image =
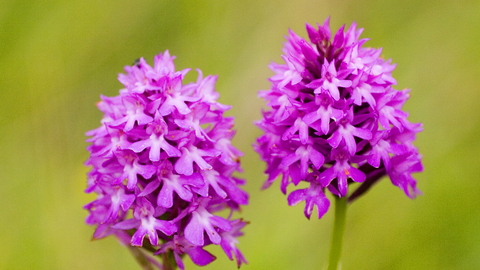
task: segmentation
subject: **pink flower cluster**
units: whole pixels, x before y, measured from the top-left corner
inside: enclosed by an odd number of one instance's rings
[[[356,182],[362,183],[357,190],[350,195],[349,200],[353,200],[367,190],[384,175],[388,175],[393,183],[404,191],[408,197],[413,197],[420,192],[416,189],[416,181],[410,174],[422,171],[421,157],[412,143],[417,133],[422,130],[422,125],[410,123],[402,107],[409,97],[409,90],[398,91],[393,88],[397,81],[391,75],[396,66],[380,58],[381,50],[362,47],[368,39],[359,39],[362,29],[357,30],[354,23],[346,32],[342,26],[332,38],[328,18],[323,25],[318,25],[317,29],[307,24],[307,30],[310,42],[290,31],[282,57],[286,64],[273,63],[270,67],[276,74],[270,78],[272,85],[270,90],[260,92],[260,96],[266,100],[269,109],[263,112],[263,118],[256,123],[265,133],[258,138],[255,148],[267,165],[266,173],[268,177],[264,187],[268,187],[281,175],[281,191],[287,194],[287,187],[292,183],[296,186],[302,182],[307,182],[308,188],[295,190],[288,195],[288,205],[295,205],[302,201],[306,203],[304,214],[309,219],[315,205],[320,219],[328,210],[330,203],[325,194],[325,189],[339,197],[348,196],[349,183]]]
[[[172,251],[179,269],[185,269],[181,258],[186,253],[196,265],[207,265],[216,258],[202,248],[210,244],[220,245],[231,260],[235,257],[239,266],[246,261],[236,245],[242,229],[246,224],[244,220],[221,217],[218,212],[227,209],[232,213],[248,203],[248,194],[238,187],[245,181],[232,175],[241,170],[239,157],[243,154],[230,144],[233,133],[233,118],[222,116],[230,107],[217,102],[219,95],[215,90],[216,76],[203,76],[199,69],[197,82],[183,84],[184,75],[190,70],[175,71],[173,57],[167,52],[155,56],[153,68],[142,58],[134,65],[125,67],[126,74],[119,74],[119,81],[125,86],[116,97],[103,97],[97,105],[104,114],[101,127],[86,133],[90,137],[88,150],[91,154],[86,164],[92,167],[88,175],[87,193],[96,193],[98,198],[85,206],[89,213],[87,224],[97,226],[93,238],[101,238],[113,233],[124,244],[141,247],[153,251],[155,255]]]

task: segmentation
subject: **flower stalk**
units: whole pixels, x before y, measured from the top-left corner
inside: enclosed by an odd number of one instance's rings
[[[328,266],[328,270],[337,270],[340,262],[344,233],[345,229],[347,206],[347,196],[339,197],[335,196],[335,218],[332,237]]]
[[[146,255],[142,252],[140,248],[131,246],[127,246],[129,250],[135,259],[136,261],[142,269],[143,270],[154,270],[153,266]]]
[[[167,252],[162,254],[163,270],[173,270],[177,269],[177,264],[176,266],[175,260],[171,251]]]

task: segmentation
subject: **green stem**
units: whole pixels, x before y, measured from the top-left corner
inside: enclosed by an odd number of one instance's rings
[[[338,265],[340,260],[342,248],[343,238],[345,227],[346,216],[347,204],[347,196],[340,198],[335,196],[335,218],[332,238],[330,252],[328,267],[328,270],[338,270]]]
[[[164,270],[175,270],[177,267],[173,254],[173,252],[169,251],[162,254],[162,261]]]
[[[134,257],[142,269],[143,270],[152,270],[156,269],[150,261],[146,254],[142,251],[142,248],[130,246],[127,246],[127,247]],[[161,255],[162,259],[161,261],[163,268],[163,270],[173,270],[177,269],[177,266],[172,251],[167,251]]]
[[[154,270],[153,266],[152,265],[146,256],[141,250],[140,248],[127,245],[127,247],[132,254],[136,260],[137,262],[143,270]]]

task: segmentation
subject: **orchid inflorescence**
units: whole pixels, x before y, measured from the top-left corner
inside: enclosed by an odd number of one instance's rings
[[[267,165],[266,173],[268,178],[263,187],[269,187],[277,178],[281,177],[280,187],[283,193],[287,193],[287,188],[291,183],[295,186],[306,182],[307,188],[294,190],[288,196],[288,205],[295,205],[302,201],[306,203],[304,211],[305,217],[310,218],[315,205],[320,219],[328,210],[330,203],[325,194],[326,189],[338,198],[348,196],[351,202],[366,191],[384,175],[388,175],[392,182],[412,198],[419,193],[412,173],[422,171],[421,157],[412,142],[416,134],[422,130],[422,125],[410,123],[407,119],[408,114],[401,109],[409,96],[409,90],[398,91],[393,88],[397,81],[391,76],[395,65],[380,58],[381,49],[368,48],[362,47],[368,39],[359,39],[362,29],[357,29],[354,23],[346,32],[343,25],[332,38],[328,19],[316,28],[308,24],[306,28],[310,42],[290,31],[282,55],[285,64],[272,63],[270,67],[276,74],[270,78],[272,85],[271,89],[260,92],[259,96],[265,99],[269,108],[263,112],[263,118],[256,123],[265,133],[257,139],[255,148]],[[349,184],[355,182],[362,183],[350,196],[348,192]]]
[[[233,118],[222,115],[231,107],[217,102],[219,95],[215,90],[216,76],[203,76],[199,69],[197,82],[183,84],[183,80],[189,69],[175,71],[174,58],[167,52],[155,56],[153,68],[141,57],[133,66],[125,66],[126,74],[120,74],[118,79],[124,86],[119,95],[112,97],[102,96],[97,106],[104,114],[101,127],[87,133],[91,145],[87,148],[91,154],[86,164],[92,167],[88,175],[87,193],[97,193],[97,198],[85,206],[90,213],[85,222],[96,227],[93,237],[97,239],[114,234],[123,244],[145,248],[148,260],[163,269],[161,265],[153,259],[152,255],[172,253],[179,268],[184,269],[182,258],[186,253],[195,264],[203,266],[213,261],[215,257],[203,248],[210,244],[220,245],[231,260],[235,257],[239,266],[247,261],[237,247],[237,237],[243,234],[241,230],[247,223],[241,219],[232,219],[232,213],[240,210],[240,205],[248,204],[248,194],[238,187],[245,181],[234,176],[235,172],[241,170],[239,157],[243,154],[230,143],[235,133],[232,129],[234,124]],[[222,217],[217,213],[227,209],[228,218]],[[148,241],[143,241],[147,235]]]

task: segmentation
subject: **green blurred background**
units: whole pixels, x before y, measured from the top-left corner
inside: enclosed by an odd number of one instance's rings
[[[251,222],[239,246],[250,263],[241,269],[321,269],[327,261],[333,215],[332,210],[322,219],[307,220],[303,215],[303,205],[289,207],[277,184],[267,191],[260,191],[264,166],[250,146],[261,132],[251,123],[259,117],[264,102],[256,97],[257,90],[269,88],[268,77],[273,74],[266,66],[272,61],[280,61],[282,43],[289,27],[305,38],[304,23],[321,23],[330,15],[333,30],[354,20],[365,30],[361,37],[371,38],[366,46],[383,48],[383,56],[399,64],[394,74],[399,83],[398,89],[411,88],[411,97],[406,106],[412,122],[423,122],[425,129],[416,142],[424,158],[425,172],[415,176],[424,195],[412,201],[385,179],[349,208],[342,262],[344,270],[355,269],[480,269],[480,165],[480,120],[480,1],[351,0],[310,1],[306,0],[286,1],[196,1],[130,0],[104,1],[86,0],[0,1],[0,206],[0,269],[139,269],[127,250],[111,238],[90,242],[93,228],[83,224],[87,213],[81,207],[95,197],[83,193],[88,168],[82,166],[87,157],[84,133],[99,126],[101,115],[95,106],[100,94],[115,96],[121,87],[116,78],[123,68],[142,56],[151,64],[154,55],[167,49],[177,57],[176,68],[201,68],[205,74],[219,74],[217,89],[221,94],[220,102],[234,106],[229,115],[235,116],[238,131],[234,144],[246,154],[242,160],[248,182],[246,188],[251,194],[250,204],[243,209],[242,216]],[[228,260],[218,247],[209,247],[218,259],[204,269],[236,269],[236,264]],[[200,269],[186,258],[187,269]],[[187,79],[196,79],[194,72]]]

